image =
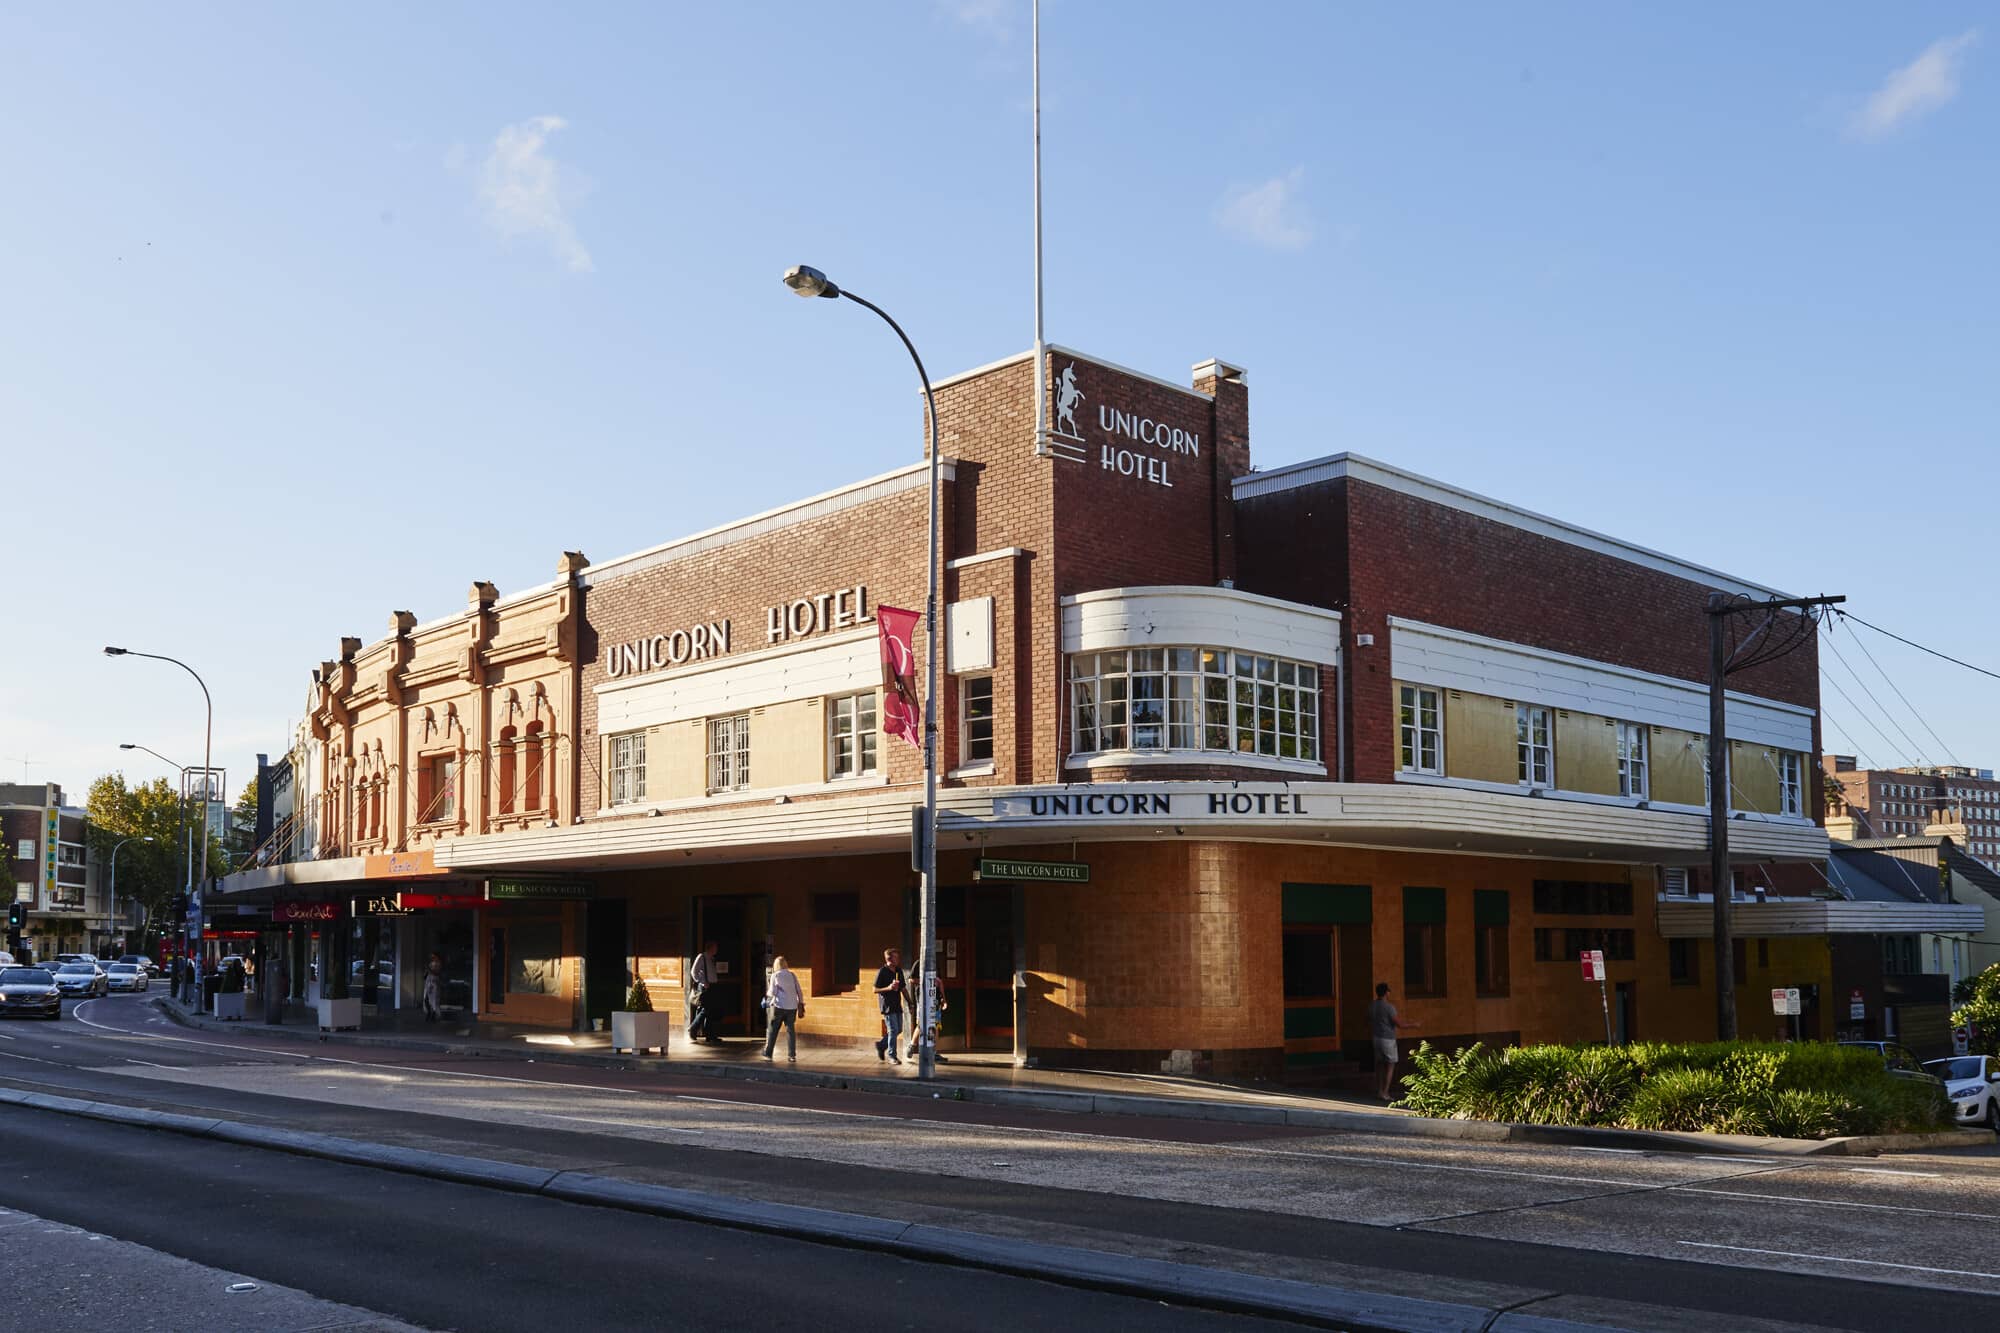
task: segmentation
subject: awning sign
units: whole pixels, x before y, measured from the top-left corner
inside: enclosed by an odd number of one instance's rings
[[[274,923],[304,923],[337,921],[341,915],[340,904],[333,901],[291,901],[274,903],[270,916]]]
[[[1090,866],[1084,863],[992,859],[982,858],[977,863],[975,877],[981,880],[1003,880],[1023,882],[1066,883],[1087,883],[1090,879]]]
[[[583,881],[571,880],[503,879],[497,878],[487,880],[487,898],[494,900],[552,899],[581,899],[590,897],[590,886]]]

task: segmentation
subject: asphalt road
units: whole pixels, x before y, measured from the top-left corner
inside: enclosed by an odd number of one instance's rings
[[[1670,1302],[1693,1312],[1871,1330],[2000,1311],[2000,1266],[1988,1258],[2000,1233],[2000,1166],[1990,1159],[1770,1160],[1459,1143],[1183,1121],[1065,1115],[825,1090],[490,1060],[441,1061],[425,1053],[183,1031],[161,1020],[139,996],[92,1002],[61,1023],[0,1026],[0,1081],[395,1143],[610,1174],[742,1196],[802,1203],[1438,1299],[1489,1299],[1495,1291],[1627,1302]]]
[[[0,1115],[0,1198],[7,1206],[433,1328],[538,1333],[556,1328],[735,1330],[937,1327],[1013,1333],[1024,1327],[1159,1330],[1277,1329],[1285,1326],[938,1265],[487,1190],[7,1107]],[[136,1206],[136,1192],[170,1206]]]

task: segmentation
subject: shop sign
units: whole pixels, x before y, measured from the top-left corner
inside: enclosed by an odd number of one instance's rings
[[[1309,807],[1306,794],[1289,791],[1260,791],[1231,788],[1211,792],[1067,791],[1043,795],[996,797],[992,803],[995,817],[1095,819],[1122,817],[1152,819],[1258,816],[1301,816],[1319,813]]]
[[[60,835],[60,812],[56,807],[47,808],[44,847],[45,893],[53,899],[58,885],[58,846]]]
[[[364,878],[372,879],[437,874],[434,850],[426,848],[418,851],[367,855],[364,860]]]
[[[615,679],[727,655],[731,649],[731,622],[727,618],[697,623],[689,627],[642,636],[607,648],[603,653],[607,675]],[[867,586],[861,584],[800,596],[765,608],[767,644],[783,643],[865,624],[871,620]]]
[[[1122,476],[1136,477],[1164,488],[1173,488],[1168,465],[1170,456],[1199,458],[1201,450],[1200,434],[1100,401],[1096,414],[1098,430],[1116,440],[1119,436],[1160,453],[1125,448],[1116,443],[1100,443],[1100,467]],[[1088,397],[1080,383],[1074,361],[1054,377],[1055,415],[1053,434],[1081,446],[1085,443],[1076,418],[1077,409]]]
[[[1090,866],[1084,863],[989,859],[981,858],[977,864],[974,878],[1026,882],[1066,883],[1087,883],[1090,878]]]
[[[581,880],[488,879],[486,898],[494,900],[552,899],[582,899],[590,896],[590,886]]]
[[[483,906],[485,899],[477,894],[451,893],[403,893],[396,896],[403,909],[474,910]]]
[[[352,914],[358,917],[363,916],[388,917],[413,915],[415,908],[402,905],[399,900],[401,895],[390,894],[356,899],[352,900]]]
[[[271,913],[272,922],[281,924],[298,923],[329,922],[338,920],[341,914],[339,904],[333,901],[287,901],[274,904]]]

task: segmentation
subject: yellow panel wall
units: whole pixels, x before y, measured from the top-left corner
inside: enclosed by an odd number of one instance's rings
[[[1448,777],[1511,784],[1519,780],[1516,715],[1512,706],[1492,697],[1458,691],[1445,691],[1445,769]]]
[[[706,726],[704,718],[667,724],[653,729],[649,737],[648,795],[654,799],[667,800],[702,796],[706,789]],[[657,761],[652,757],[657,750]]]
[[[1562,790],[1614,796],[1619,794],[1616,726],[1606,719],[1586,713],[1559,711],[1556,717],[1556,786]]]
[[[823,700],[815,699],[777,704],[753,711],[751,718],[751,788],[788,787],[818,783],[826,780],[826,744]]]
[[[1705,803],[1705,737],[1673,728],[1653,727],[1649,738],[1650,792],[1654,802],[1700,806]]]
[[[1780,812],[1780,781],[1777,766],[1779,752],[1767,746],[1738,741],[1731,744],[1731,762],[1732,808],[1757,813],[1773,815]]]

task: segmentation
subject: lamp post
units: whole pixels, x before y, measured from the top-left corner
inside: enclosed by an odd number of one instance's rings
[[[212,745],[213,711],[212,696],[200,675],[184,662],[168,656],[138,652],[121,647],[107,646],[103,649],[104,655],[115,657],[128,655],[166,662],[180,667],[195,679],[203,694],[206,708],[206,719],[204,744],[203,789],[204,814],[201,859],[200,882],[205,885],[208,875],[207,804],[212,773]]]
[[[137,750],[148,754],[180,772],[182,776],[182,795],[177,804],[177,839],[184,843],[184,876],[191,880],[193,865],[193,853],[191,831],[186,824],[188,785],[186,777],[188,769],[150,747],[133,743],[119,743],[120,750]],[[181,929],[185,930],[184,918]]]
[[[135,840],[151,843],[155,841],[153,835],[133,835],[124,838],[114,845],[111,860],[109,893],[110,901],[110,918],[116,924],[117,918],[116,871],[119,850],[128,842]],[[122,947],[123,932],[121,928],[118,935]]]
[[[887,312],[867,300],[838,287],[819,270],[801,264],[786,271],[783,281],[798,296],[837,299],[843,296],[873,312],[893,329],[913,359],[925,395],[930,437],[926,563],[926,686],[924,716],[924,800],[921,842],[921,888],[919,929],[918,1078],[933,1078],[936,1056],[932,1027],[936,963],[936,928],[937,700],[939,667],[937,623],[940,459],[938,422],[932,387],[920,357],[907,334]]]

